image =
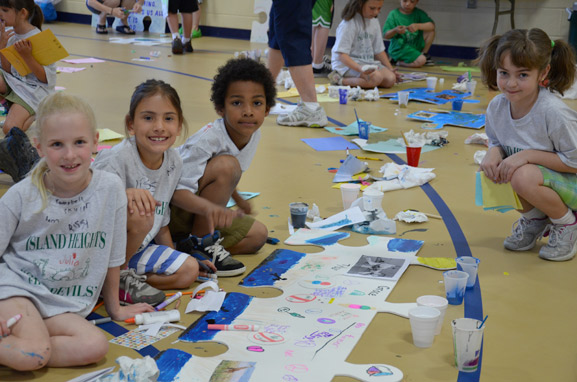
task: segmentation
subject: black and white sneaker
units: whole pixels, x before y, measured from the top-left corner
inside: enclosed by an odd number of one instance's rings
[[[318,69],[313,66],[313,73],[315,78],[320,77],[327,77],[330,72],[331,74],[332,69],[331,66],[325,63],[323,63],[323,67]]]
[[[424,55],[426,58],[426,63],[423,65],[428,66],[434,66],[435,64],[435,63],[432,58],[430,54],[428,53],[424,53]]]
[[[220,244],[223,240],[220,236],[220,231],[215,231],[213,235],[208,234],[201,238],[191,235],[187,238],[177,243],[176,248],[178,251],[191,254],[196,253],[201,253],[209,260],[211,260],[217,269],[216,276],[223,277],[230,277],[239,275],[245,272],[246,268],[243,263],[231,257],[229,252]]]

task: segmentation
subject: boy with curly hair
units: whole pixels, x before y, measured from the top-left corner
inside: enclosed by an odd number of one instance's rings
[[[245,269],[243,264],[227,254],[244,254],[255,253],[265,244],[268,234],[267,226],[250,216],[252,211],[250,203],[239,195],[236,188],[243,172],[247,170],[254,156],[261,134],[259,129],[275,102],[276,93],[275,82],[269,70],[263,65],[251,59],[232,59],[219,69],[211,89],[211,100],[220,118],[202,128],[188,139],[185,144],[177,148],[183,160],[181,184],[192,192],[221,206],[226,206],[231,197],[245,214],[242,218],[236,218],[231,226],[211,234],[205,217],[191,214],[173,205],[170,227],[178,251],[190,253],[196,251],[204,252],[216,264],[214,260],[222,258],[227,259],[226,269],[218,269],[219,276],[233,276],[243,273]],[[172,200],[179,197],[178,190]]]

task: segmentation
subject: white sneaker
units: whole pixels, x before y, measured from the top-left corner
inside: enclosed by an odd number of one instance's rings
[[[554,261],[566,261],[572,259],[577,252],[577,222],[570,225],[559,225],[553,224],[550,226],[549,239],[548,243],[540,249],[539,255],[542,259]]]
[[[281,125],[290,126],[325,127],[328,123],[327,116],[323,108],[319,106],[316,110],[311,110],[301,102],[294,111],[288,114],[280,115],[277,118],[277,124]]]
[[[328,74],[328,78],[332,86],[333,85],[338,86],[342,86],[342,77],[338,72],[334,71],[332,71],[332,72]]]

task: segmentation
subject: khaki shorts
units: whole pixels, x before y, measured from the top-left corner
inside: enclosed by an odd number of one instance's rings
[[[2,78],[3,78],[7,88],[6,94],[0,94],[0,98],[4,98],[8,103],[8,108],[14,104],[17,104],[21,106],[26,109],[31,116],[36,114],[35,113],[34,109],[30,106],[19,96],[14,92],[5,79],[5,75],[2,71]]]
[[[178,242],[186,238],[190,235],[194,221],[195,215],[173,205],[171,205],[171,217],[169,225],[169,229],[175,242]],[[250,216],[246,215],[242,217],[235,219],[230,227],[219,229],[222,238],[224,238],[221,244],[225,249],[235,245],[245,238],[254,223],[255,219]]]

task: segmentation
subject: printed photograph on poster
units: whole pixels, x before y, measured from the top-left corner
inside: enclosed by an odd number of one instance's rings
[[[410,264],[410,260],[401,258],[392,258],[362,255],[357,262],[345,275],[351,276],[380,279],[394,281],[398,280]]]

